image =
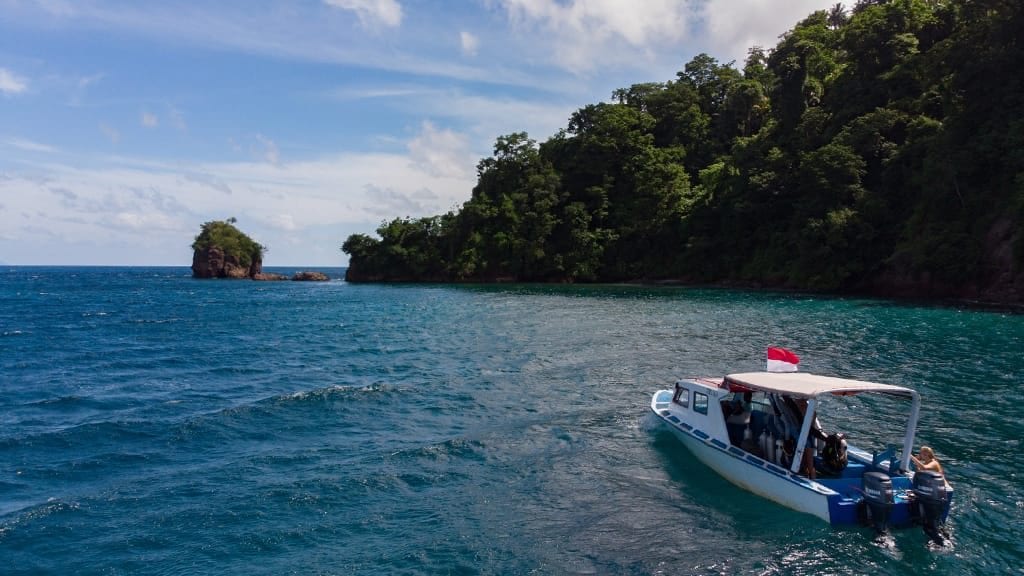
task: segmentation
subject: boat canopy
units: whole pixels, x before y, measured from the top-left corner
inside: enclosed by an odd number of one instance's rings
[[[733,389],[737,387],[797,397],[812,398],[822,394],[851,395],[866,392],[882,393],[892,395],[913,398],[917,396],[916,391],[899,386],[797,372],[784,373],[774,372],[730,373],[722,384]]]

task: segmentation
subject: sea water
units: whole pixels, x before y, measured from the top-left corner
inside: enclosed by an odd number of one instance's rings
[[[194,280],[186,268],[96,268],[6,267],[0,270],[0,574],[37,574],[1020,574],[1024,565],[1024,494],[1021,453],[1024,358],[1024,315],[877,300],[674,287],[497,285],[350,285],[336,268],[327,283]],[[804,371],[913,386],[924,396],[918,441],[933,446],[956,490],[945,546],[935,546],[916,528],[878,537],[869,528],[837,528],[737,489],[700,463],[648,414],[650,396],[680,377],[762,369],[769,344],[796,351]],[[875,450],[897,441],[905,406],[858,399],[836,404],[825,429],[844,431],[854,445]]]

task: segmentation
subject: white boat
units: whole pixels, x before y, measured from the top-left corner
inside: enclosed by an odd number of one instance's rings
[[[928,471],[912,472],[910,461],[921,402],[917,391],[899,386],[802,373],[756,372],[727,375],[723,378],[692,378],[677,381],[673,390],[659,390],[652,398],[651,409],[697,458],[733,484],[795,510],[811,514],[834,525],[872,524],[881,532],[888,526],[900,527],[920,523],[932,539],[941,540],[942,525],[948,515],[952,492],[942,475]],[[832,449],[825,453],[818,442],[808,439],[816,425],[819,400],[823,395],[846,396],[860,394],[881,394],[910,400],[902,449],[893,446],[874,454],[847,444],[841,435],[832,435],[828,442]],[[746,393],[750,403],[741,441],[730,440],[726,414],[728,407]],[[815,464],[814,478],[807,464],[812,456]],[[805,455],[805,447],[811,447],[806,459],[794,455]]]

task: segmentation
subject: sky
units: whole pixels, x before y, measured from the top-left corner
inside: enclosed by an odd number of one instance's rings
[[[267,248],[263,266],[346,266],[340,246],[351,233],[372,233],[386,219],[434,215],[457,209],[471,196],[479,160],[490,155],[498,136],[524,131],[541,143],[565,127],[572,112],[589,104],[610,101],[613,90],[637,83],[670,81],[699,52],[741,67],[750,46],[773,47],[779,36],[810,13],[834,4],[832,0],[231,0],[210,1],[86,0],[0,0],[0,265],[190,266],[191,245],[203,222],[235,217],[239,228]]]

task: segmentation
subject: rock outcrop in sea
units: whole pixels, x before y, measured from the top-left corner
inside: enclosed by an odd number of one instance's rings
[[[234,226],[235,218],[230,218],[226,221],[213,221],[204,223],[200,233],[192,244],[193,252],[192,274],[194,278],[231,278],[235,279],[256,278],[262,276],[262,258],[264,247],[239,230]]]
[[[194,251],[192,267],[193,278],[229,278],[236,279],[255,278],[262,275],[262,263],[261,259],[252,260],[247,266],[242,265],[234,255],[226,254],[220,247],[213,246],[203,249],[198,249]]]
[[[193,251],[192,274],[194,278],[213,278],[250,279],[260,281],[279,281],[290,280],[287,275],[262,271],[262,257],[266,248],[236,228],[234,218],[230,218],[226,221],[213,221],[204,223],[200,233],[192,244]],[[316,271],[298,271],[290,279],[294,281],[330,281],[326,274]]]
[[[256,281],[285,281],[289,279],[286,275],[275,273],[262,272],[251,277]]]
[[[330,279],[326,274],[316,271],[301,271],[294,274],[292,278],[293,281],[329,281]]]

